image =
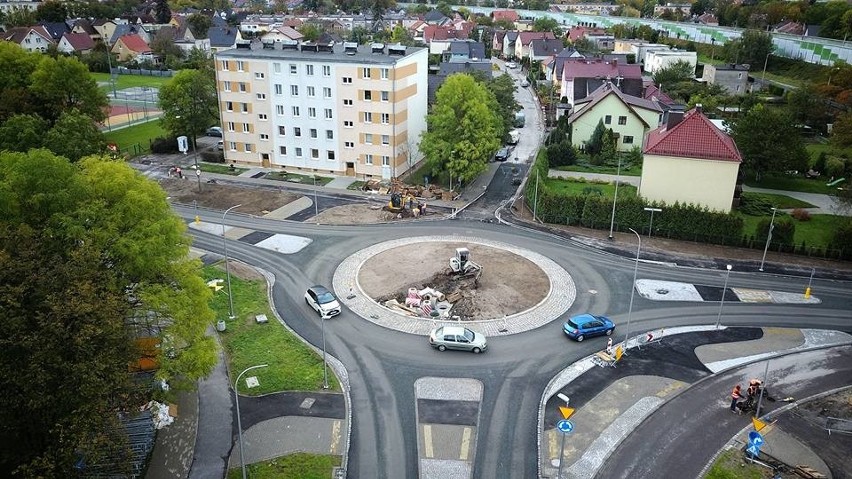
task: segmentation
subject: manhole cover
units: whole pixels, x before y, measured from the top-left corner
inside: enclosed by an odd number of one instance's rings
[[[669,293],[669,290],[661,288],[662,289],[657,289],[656,292],[657,294],[664,295]]]
[[[304,409],[308,409],[314,404],[315,400],[314,398],[305,398],[300,405],[300,408]]]
[[[597,294],[597,290],[593,289],[589,289],[591,290],[588,290],[589,294]]]

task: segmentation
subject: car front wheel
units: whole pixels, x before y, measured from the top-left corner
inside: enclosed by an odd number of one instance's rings
[[[610,329],[606,331],[606,335],[609,336],[611,336],[614,330],[615,329]]]
[[[584,336],[583,335],[579,335],[578,337],[577,335],[576,341],[581,342],[584,340]]]
[[[446,350],[446,346],[442,345],[439,345],[437,348],[438,350],[442,352]]]
[[[477,347],[476,347],[472,349],[472,351],[474,354],[478,354],[481,353],[481,349]]]

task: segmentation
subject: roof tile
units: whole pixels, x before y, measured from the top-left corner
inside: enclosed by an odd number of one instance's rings
[[[645,154],[740,162],[742,159],[734,140],[715,126],[710,121],[698,108],[688,111],[682,121],[670,129],[664,125],[650,132],[646,141]]]

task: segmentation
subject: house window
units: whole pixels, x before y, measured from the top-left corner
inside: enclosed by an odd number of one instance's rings
[[[382,166],[390,166],[390,157],[388,156],[382,156]]]
[[[301,137],[301,128],[299,127],[294,127],[293,129],[295,138],[296,137],[299,138]]]
[[[319,157],[319,150],[317,149],[312,148],[311,150],[310,148],[311,159],[318,159]]]
[[[279,115],[283,115],[285,114],[285,110],[283,105],[276,105],[276,113]]]
[[[389,100],[389,92],[387,91],[382,91],[381,94],[381,101],[384,102],[388,102]]]
[[[233,142],[229,142],[230,151],[237,151],[237,143],[232,141]]]
[[[332,94],[332,91],[330,87],[324,87],[323,90],[323,97],[326,98],[331,98]]]
[[[291,95],[294,96],[298,96],[299,94],[299,92],[298,85],[291,85],[290,87]]]
[[[342,79],[342,83],[345,84],[352,84],[352,78],[350,77],[343,77]]]
[[[235,130],[235,123],[233,122],[227,122],[227,128],[229,132],[234,132]]]
[[[324,113],[325,119],[331,119],[333,118],[333,114],[331,109],[327,108],[325,110],[324,108]]]
[[[283,85],[281,84],[275,84],[274,87],[274,91],[276,95],[282,95],[283,93]]]
[[[286,146],[280,146],[279,149],[280,154],[282,155],[286,155],[287,153]]]
[[[610,115],[606,115],[604,119],[604,123],[607,124],[611,124],[612,116]]]
[[[229,62],[228,60],[224,60],[221,62],[222,70],[225,71],[229,71]]]
[[[306,70],[306,74],[309,76],[313,76],[314,74],[314,66],[309,64],[305,66]]]
[[[310,138],[316,139],[318,137],[318,133],[317,129],[313,128],[311,128],[310,131]]]
[[[326,139],[331,140],[335,137],[334,136],[333,130],[326,130]]]
[[[372,123],[372,112],[364,112],[363,118],[365,123]]]
[[[241,92],[245,92],[247,91],[247,87],[246,83],[242,82],[239,82],[239,91]]]
[[[344,127],[347,128],[352,128],[354,127],[354,123],[355,122],[351,121],[346,120],[348,121],[344,121]]]
[[[633,136],[624,136],[623,139],[623,143],[626,144],[633,144]]]
[[[353,104],[353,100],[351,99],[344,99],[343,102],[344,106],[352,106]]]
[[[381,123],[384,124],[389,124],[389,114],[385,113],[382,113],[381,116]]]
[[[295,64],[290,64],[289,66],[290,74],[294,74],[293,75],[297,74],[297,65]]]
[[[283,135],[282,136],[286,135],[286,127],[284,126],[278,126],[278,129],[279,135]]]
[[[244,146],[245,153],[246,152],[252,152],[253,150],[253,144],[247,143]]]
[[[389,145],[389,135],[381,135],[382,145],[386,145],[385,146]]]
[[[365,90],[363,96],[364,101],[372,101],[372,92],[369,90]]]
[[[243,72],[244,70],[244,62],[242,61],[237,61],[237,71],[239,72]]]
[[[257,93],[256,96],[257,100],[265,100],[266,98],[266,94],[264,93]]]
[[[331,67],[328,65],[323,65],[323,76],[328,77],[332,76],[331,75]]]
[[[365,164],[368,165],[372,165],[373,163],[373,155],[371,154],[366,154],[365,157]]]
[[[260,140],[268,140],[269,138],[268,134],[259,134]]]
[[[255,78],[258,79],[263,79],[265,78],[265,74],[262,72],[255,72]]]
[[[309,118],[316,118],[316,108],[314,107],[310,107],[309,106],[308,111]]]
[[[381,78],[382,80],[386,80],[389,79],[389,69],[385,68],[383,68],[380,70],[381,74]]]
[[[367,67],[366,67],[362,69],[362,75],[364,79],[370,79],[371,77],[371,69]]]
[[[224,81],[223,88],[225,92],[231,92],[231,82],[229,81]]]
[[[354,142],[348,141],[344,143],[345,148],[350,149],[354,148]]]
[[[300,107],[296,106],[293,106],[292,109],[292,113],[294,117],[299,117],[300,115]]]
[[[273,63],[273,69],[274,73],[281,73],[281,64],[276,62],[277,63]]]
[[[228,101],[227,103],[226,101],[226,111],[232,112],[233,110],[233,102]]]
[[[335,152],[331,150],[328,150],[327,153],[327,160],[332,161],[336,160],[335,156]]]
[[[248,113],[249,108],[248,107],[248,103],[241,103],[241,112],[244,113]]]
[[[619,116],[618,121],[618,125],[626,125],[627,123],[627,117],[625,116]]]
[[[242,131],[247,133],[251,133],[251,125],[248,123],[243,123],[242,127]]]
[[[308,86],[307,89],[307,96],[310,97],[315,97],[315,87],[311,86]]]
[[[268,118],[267,114],[259,114],[258,117],[258,119],[262,121],[266,121]]]
[[[303,156],[303,152],[301,147],[296,147],[295,150],[296,157],[300,158]]]
[[[366,144],[373,144],[373,135],[368,133],[364,135]]]

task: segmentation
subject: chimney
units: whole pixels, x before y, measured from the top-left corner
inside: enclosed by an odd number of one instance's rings
[[[699,103],[695,105],[695,108],[696,112],[701,113],[703,113],[703,105]]]
[[[665,114],[663,122],[666,126],[666,130],[670,130],[676,126],[682,121],[684,116],[684,112],[680,110],[668,110]]]

